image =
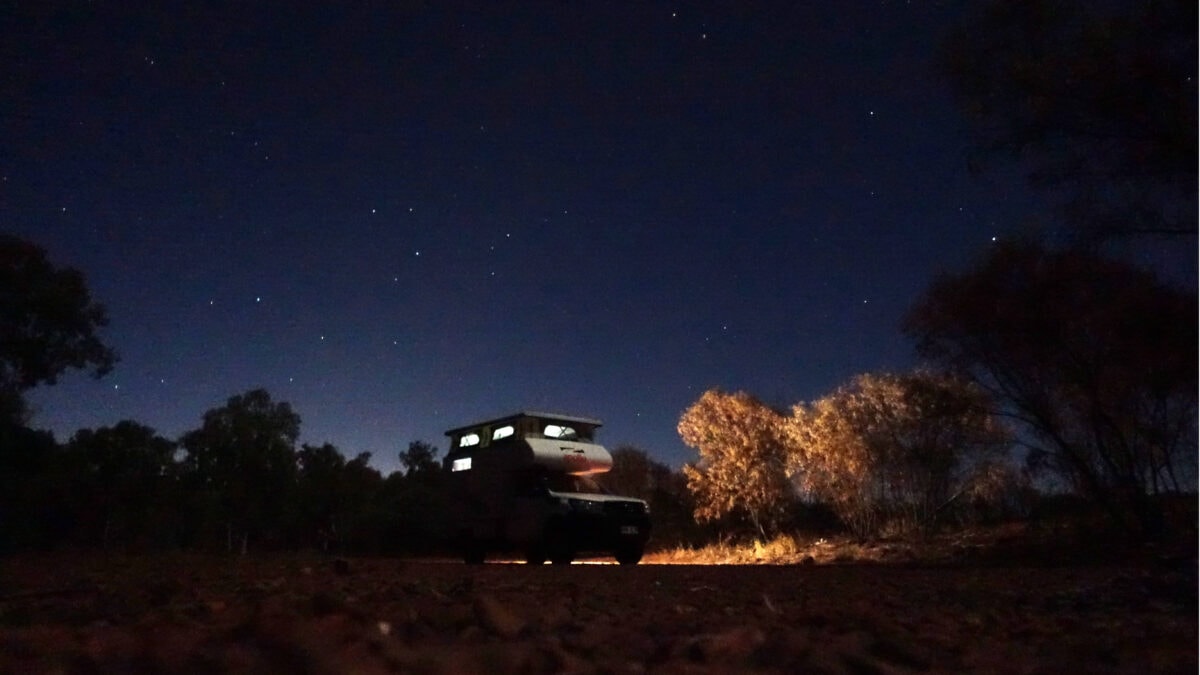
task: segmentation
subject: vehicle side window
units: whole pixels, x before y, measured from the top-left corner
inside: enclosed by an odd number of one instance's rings
[[[492,435],[492,440],[495,441],[510,437],[514,434],[514,428],[511,424],[494,429]]]
[[[468,433],[462,435],[459,440],[458,447],[463,448],[476,446],[480,444],[480,436],[476,433]]]
[[[571,427],[554,424],[549,424],[544,427],[543,434],[549,438],[567,438],[574,437],[576,434],[575,430]]]

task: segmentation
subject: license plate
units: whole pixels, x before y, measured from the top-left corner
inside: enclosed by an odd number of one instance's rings
[[[620,526],[620,534],[625,535],[637,535],[639,531],[637,526]]]

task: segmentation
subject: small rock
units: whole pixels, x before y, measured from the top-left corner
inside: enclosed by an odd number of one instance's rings
[[[587,625],[579,632],[567,636],[567,643],[571,648],[591,653],[609,642],[612,636],[612,628],[608,623],[601,621],[596,621]]]
[[[567,606],[563,603],[550,603],[544,610],[541,615],[541,622],[544,627],[551,629],[555,629],[563,626],[569,623],[572,619],[572,615]]]
[[[474,607],[475,614],[479,621],[485,628],[502,637],[511,639],[520,634],[526,628],[526,623],[493,597],[482,593],[475,598]]]
[[[311,599],[311,606],[313,613],[317,616],[325,616],[340,611],[345,608],[345,603],[339,598],[327,592],[322,591],[314,594]]]
[[[471,623],[475,614],[470,607],[463,603],[447,603],[428,606],[420,612],[420,616],[429,627],[436,632],[457,631]]]
[[[690,659],[706,662],[728,662],[744,659],[765,643],[765,637],[762,631],[756,627],[749,626],[731,629],[720,633],[696,636],[685,645],[685,652]]]

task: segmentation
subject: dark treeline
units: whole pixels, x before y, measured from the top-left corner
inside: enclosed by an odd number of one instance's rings
[[[139,422],[126,420],[109,427],[81,430],[60,444],[50,434],[8,424],[2,431],[0,506],[0,541],[6,550],[40,550],[63,547],[132,550],[194,549],[230,551],[300,549],[368,553],[429,552],[436,546],[440,471],[432,446],[416,441],[399,455],[406,469],[384,476],[369,464],[369,453],[348,459],[333,445],[296,445],[301,419],[287,403],[273,401],[267,391],[255,390],[230,398],[225,405],[206,412],[202,425],[172,441]]]
[[[404,468],[385,476],[371,465],[369,452],[348,459],[335,445],[297,444],[302,419],[286,402],[274,401],[266,390],[259,389],[229,398],[226,403],[205,413],[201,425],[176,439],[166,439],[144,424],[128,420],[104,428],[80,430],[61,444],[48,432],[31,430],[10,420],[0,428],[0,552],[70,548],[139,551],[185,549],[229,552],[303,550],[371,555],[436,554],[447,548],[443,475],[437,447],[413,440],[397,457]],[[695,541],[705,533],[694,524],[682,475],[653,460],[642,450],[623,446],[614,450],[614,470],[602,479],[610,490],[646,499],[654,510],[659,544]]]

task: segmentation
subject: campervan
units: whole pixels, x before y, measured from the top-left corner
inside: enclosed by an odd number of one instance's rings
[[[650,533],[649,511],[645,500],[609,494],[597,484],[594,477],[612,469],[612,455],[594,439],[601,422],[591,418],[540,412],[522,412],[449,430],[450,448],[444,460],[448,507],[455,538],[467,563],[482,563],[489,553],[516,552],[531,564],[567,564],[581,555],[612,555],[620,564],[636,564],[641,558]]]

